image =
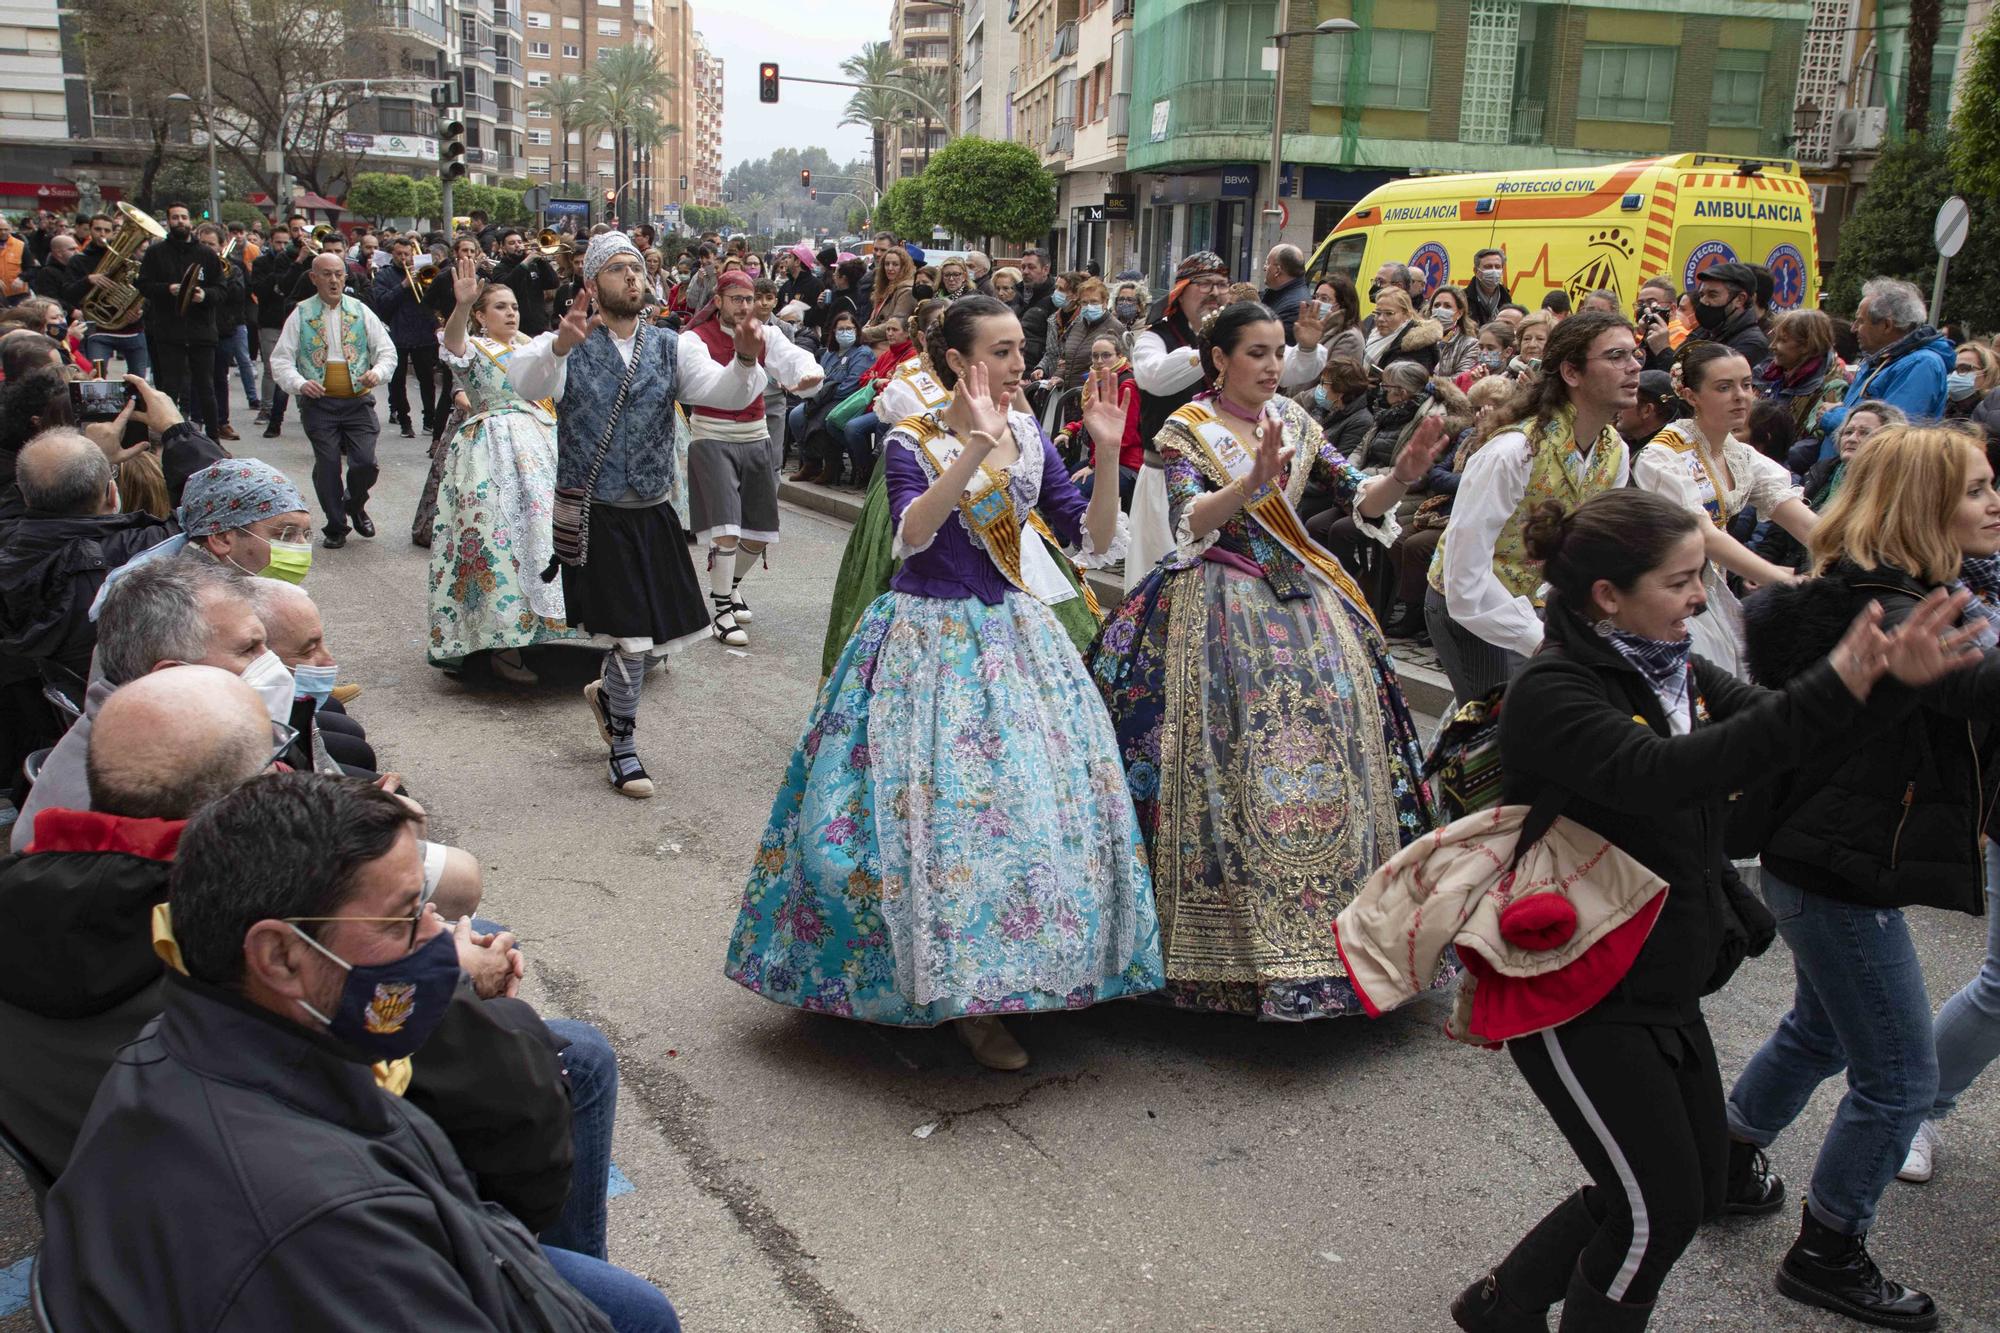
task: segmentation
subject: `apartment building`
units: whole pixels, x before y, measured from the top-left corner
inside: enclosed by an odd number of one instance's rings
[[[1517,0],[1137,0],[1132,106],[1139,124],[1126,149],[1137,192],[1142,270],[1160,282],[1187,253],[1207,249],[1223,254],[1240,278],[1260,271],[1258,201],[1271,145],[1274,75],[1264,56],[1272,33],[1345,17],[1360,26],[1353,35],[1297,39],[1286,47],[1282,195],[1291,216],[1283,237],[1309,249],[1371,188],[1409,173],[1547,167],[1684,151],[1782,156],[1793,143],[1793,98],[1813,0],[1642,0],[1563,3]]]
[[[454,114],[465,121],[467,179],[486,184],[524,173],[525,87],[522,57],[523,15],[514,0],[380,0],[378,25],[366,39],[365,67],[413,79],[436,80],[455,68],[462,71],[466,103]],[[437,116],[427,96],[377,97],[357,102],[347,114],[348,147],[365,155],[364,168],[422,175],[435,171]]]
[[[952,137],[959,102],[960,0],[893,0],[891,19],[891,44],[906,63],[938,96],[929,98],[939,115],[929,118],[927,143],[925,114],[920,109],[891,130],[889,146],[889,178],[894,179],[920,174],[928,157]]]
[[[1134,0],[1020,0],[1015,11],[1016,63],[1012,78],[1012,133],[1008,136],[1035,148],[1058,181],[1058,217],[1046,245],[1060,268],[1075,268],[1093,260],[1114,274],[1136,264],[1135,200],[1126,168],[1133,64]]]
[[[62,48],[61,21],[55,0],[8,0],[0,5],[0,208],[12,213],[44,207],[63,209],[76,208],[79,196],[76,184],[60,179],[71,161],[72,116],[89,123],[88,88],[66,69]]]
[[[965,7],[960,45],[958,133],[989,139],[1012,138],[1009,78],[1017,62],[1015,30],[1007,23],[1008,0],[971,0]]]
[[[694,138],[691,144],[690,192],[687,202],[706,207],[717,207],[723,203],[722,145],[724,101],[724,61],[712,52],[697,32],[694,50],[694,94],[691,119],[680,123],[694,125]]]

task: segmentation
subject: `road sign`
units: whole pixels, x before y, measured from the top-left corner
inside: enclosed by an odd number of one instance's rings
[[[539,186],[534,186],[523,193],[523,205],[526,210],[532,213],[540,213],[546,206],[549,199],[549,191],[547,187]]]
[[[1937,213],[1934,225],[1934,241],[1940,255],[1949,258],[1958,254],[1967,238],[1969,230],[1969,207],[1962,197],[1954,195],[1946,200]]]

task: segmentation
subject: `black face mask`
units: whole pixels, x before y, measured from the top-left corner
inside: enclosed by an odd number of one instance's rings
[[[1696,302],[1695,313],[1698,325],[1704,332],[1714,332],[1720,330],[1732,316],[1733,311],[1730,303],[1712,305]]]
[[[1368,298],[1371,303],[1375,302],[1380,292],[1383,288],[1384,284],[1379,281],[1372,282],[1368,291]]]
[[[912,286],[912,294],[915,301],[920,304],[932,298],[935,294],[935,290],[932,286],[918,284]]]

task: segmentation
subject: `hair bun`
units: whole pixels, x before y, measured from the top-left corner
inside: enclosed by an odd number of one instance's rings
[[[1545,564],[1558,558],[1568,534],[1568,512],[1561,503],[1553,500],[1544,500],[1536,505],[1522,527],[1522,533],[1527,552],[1532,559]]]

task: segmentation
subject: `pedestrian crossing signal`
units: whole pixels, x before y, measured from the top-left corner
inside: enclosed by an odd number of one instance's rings
[[[779,101],[779,83],[780,79],[778,63],[766,62],[759,65],[759,93],[761,102],[774,104]]]

